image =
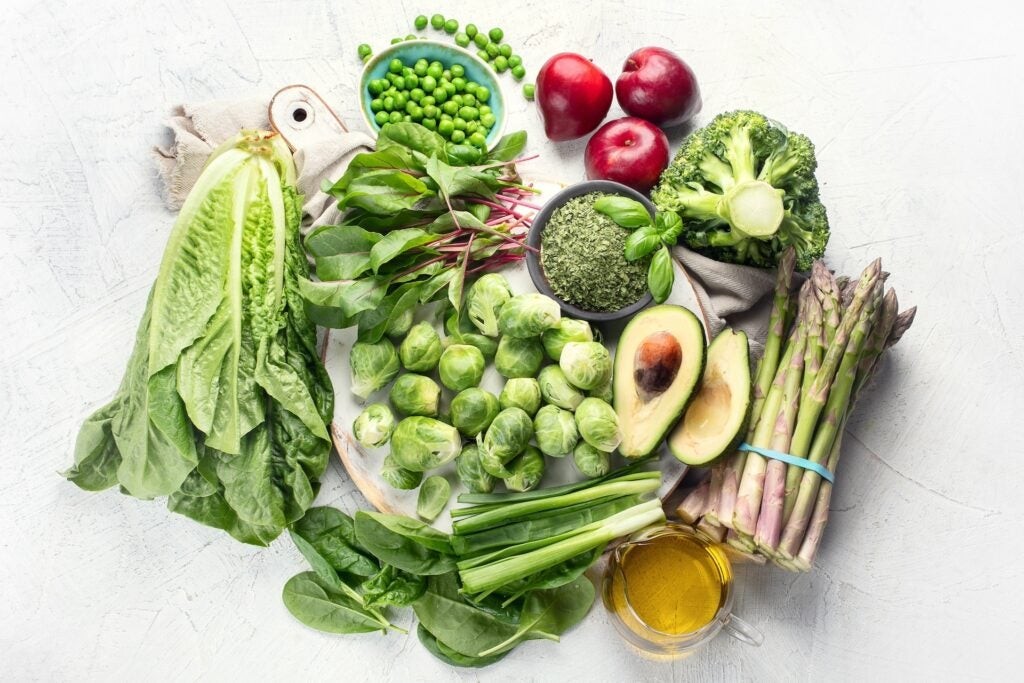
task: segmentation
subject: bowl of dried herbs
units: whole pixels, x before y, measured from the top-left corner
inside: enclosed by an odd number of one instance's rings
[[[537,290],[557,300],[565,312],[570,316],[595,322],[613,321],[631,316],[651,303],[652,297],[648,288],[647,275],[650,257],[632,261],[626,261],[624,249],[630,231],[594,209],[594,202],[605,196],[614,195],[624,196],[642,203],[653,217],[656,209],[644,195],[617,182],[599,180],[582,182],[567,188],[550,199],[535,217],[528,239],[528,244],[538,250],[527,252],[528,269]]]

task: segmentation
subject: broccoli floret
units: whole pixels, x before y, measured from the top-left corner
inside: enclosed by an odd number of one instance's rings
[[[804,135],[790,132],[781,125],[754,111],[735,111],[721,114],[705,127],[691,134],[661,178],[651,197],[659,210],[677,212],[683,220],[684,229],[679,238],[687,245],[716,260],[765,267],[774,267],[783,250],[790,244],[796,247],[799,270],[809,269],[814,259],[822,257],[829,237],[829,226],[824,206],[820,203],[815,172],[817,165],[813,143]]]

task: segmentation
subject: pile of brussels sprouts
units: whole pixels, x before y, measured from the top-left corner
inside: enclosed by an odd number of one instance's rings
[[[571,454],[578,471],[586,477],[599,477],[610,471],[609,457],[622,440],[616,415],[611,405],[612,358],[586,321],[564,318],[556,301],[538,293],[513,295],[504,276],[494,273],[481,276],[467,291],[464,308],[447,316],[444,339],[428,321],[412,324],[412,317],[376,344],[357,342],[351,351],[352,392],[365,399],[394,380],[388,393],[388,403],[370,403],[354,421],[353,436],[365,447],[376,448],[390,443],[390,452],[383,460],[381,476],[396,489],[414,489],[423,482],[423,474],[455,460],[457,477],[473,493],[490,493],[500,478],[509,491],[526,491],[537,487],[545,473],[545,456],[561,458]],[[450,487],[435,474],[421,490],[420,515],[431,519],[443,509],[436,499],[450,496]],[[498,396],[479,386],[489,360],[506,381]],[[452,392],[446,410],[442,386]]]

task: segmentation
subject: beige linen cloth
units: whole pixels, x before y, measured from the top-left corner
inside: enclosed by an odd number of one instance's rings
[[[304,196],[304,230],[317,225],[336,223],[339,217],[335,199],[320,190],[322,180],[335,180],[343,174],[353,156],[374,147],[374,139],[361,131],[348,131],[323,99],[307,86],[290,86],[280,90],[271,100],[217,101],[177,106],[166,124],[171,134],[171,144],[154,149],[167,205],[177,211],[195,182],[212,150],[243,128],[269,129],[271,122],[293,149],[298,175],[297,187]],[[673,251],[695,291],[703,312],[709,338],[714,338],[726,325],[746,332],[756,353],[760,352],[766,334],[775,276],[774,271],[717,262],[682,247],[676,247]]]

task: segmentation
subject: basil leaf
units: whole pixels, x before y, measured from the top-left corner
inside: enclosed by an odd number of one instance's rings
[[[376,274],[383,265],[394,259],[409,250],[429,243],[436,240],[437,236],[419,228],[406,228],[408,229],[397,230],[387,233],[381,240],[372,247],[369,259],[371,267]]]
[[[683,226],[682,220],[679,215],[674,212],[658,212],[655,217],[655,225],[660,234],[662,242],[669,246],[675,244],[682,230]]]
[[[385,215],[406,209],[410,209],[422,198],[428,194],[427,186],[417,178],[401,171],[381,170],[364,173],[352,180],[339,204],[339,208],[361,208],[370,213]]]
[[[627,261],[636,261],[648,255],[655,249],[662,244],[661,238],[656,229],[652,226],[645,226],[636,230],[629,235],[625,243],[624,252]]]
[[[594,202],[594,210],[609,216],[613,221],[622,227],[630,229],[652,225],[652,219],[646,207],[640,202],[621,196],[614,195],[602,197]]]
[[[648,284],[655,302],[660,304],[666,300],[671,292],[674,280],[674,274],[671,255],[668,247],[662,246],[654,256],[651,261],[648,274]]]
[[[446,142],[442,136],[417,124],[401,122],[387,125],[379,133],[377,146],[378,150],[387,149],[396,144],[422,154],[427,157],[434,156],[447,160]]]
[[[502,137],[488,154],[488,159],[498,161],[510,161],[516,158],[524,148],[527,140],[527,135],[526,131],[518,131]]]

